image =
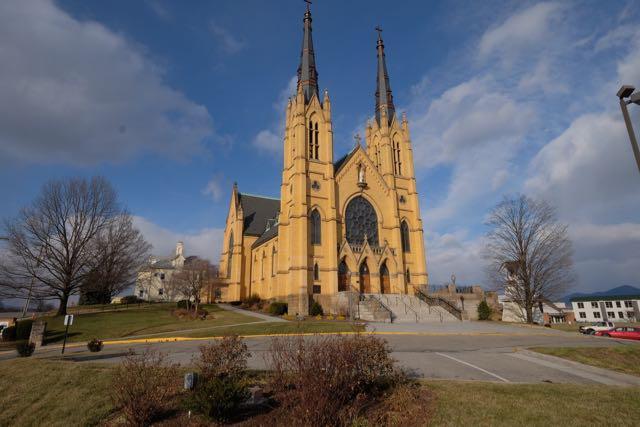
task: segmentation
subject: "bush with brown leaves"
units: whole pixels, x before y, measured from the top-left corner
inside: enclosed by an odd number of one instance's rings
[[[326,426],[349,425],[367,405],[373,402],[385,391],[397,384],[405,377],[395,369],[389,348],[384,340],[370,336],[356,335],[348,336],[314,337],[310,339],[299,337],[286,339],[278,338],[273,340],[267,359],[269,366],[273,371],[271,386],[287,417],[295,425],[321,425]]]
[[[178,380],[177,365],[170,365],[165,362],[165,354],[149,351],[139,354],[132,353],[127,356],[115,372],[112,385],[112,397],[115,407],[121,410],[128,425],[137,426],[146,426],[161,417],[163,413],[169,409],[168,405],[172,398],[178,391]]]
[[[198,359],[194,360],[194,364],[198,370],[200,375],[195,388],[186,398],[186,406],[212,419],[222,422],[227,421],[237,414],[239,409],[249,396],[247,377],[247,360],[250,354],[246,345],[238,336],[232,335],[206,346],[200,347],[200,354]]]

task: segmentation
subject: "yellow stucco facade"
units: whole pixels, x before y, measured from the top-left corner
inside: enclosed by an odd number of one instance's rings
[[[382,38],[378,38],[378,75],[376,93],[376,117],[367,123],[364,146],[358,141],[349,153],[338,160],[334,160],[331,102],[328,93],[319,94],[311,38],[311,16],[308,10],[304,19],[304,38],[297,92],[289,101],[286,108],[282,177],[279,200],[241,193],[234,183],[226,224],[219,270],[228,286],[227,299],[236,301],[256,293],[262,298],[289,302],[289,313],[307,314],[311,298],[328,301],[344,292],[383,293],[413,293],[414,288],[428,283],[423,231],[415,175],[411,140],[406,115],[396,116],[387,75]]]

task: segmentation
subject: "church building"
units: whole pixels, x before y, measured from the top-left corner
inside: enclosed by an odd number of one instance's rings
[[[364,146],[358,140],[351,152],[334,160],[331,102],[327,91],[320,93],[312,36],[312,16],[308,7],[303,19],[303,38],[296,94],[287,104],[280,200],[242,193],[234,183],[227,217],[219,271],[228,287],[226,299],[233,302],[257,293],[261,298],[288,302],[289,314],[308,314],[311,299],[319,300],[326,312],[335,312],[340,298],[346,294],[411,294],[428,283],[422,223],[414,169],[412,148],[407,117],[396,113],[386,65],[384,44],[379,30],[377,41],[377,69],[374,118],[367,123]]]

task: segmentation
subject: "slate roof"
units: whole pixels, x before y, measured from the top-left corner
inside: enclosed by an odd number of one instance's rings
[[[276,199],[239,193],[238,197],[243,210],[244,216],[243,234],[257,236],[262,236],[265,232],[268,220],[277,218],[280,207],[280,200]]]
[[[357,145],[349,152],[334,162],[334,174],[338,172],[338,171],[357,149]]]
[[[266,231],[252,244],[252,248],[255,248],[266,242],[270,240],[278,235],[278,225],[276,224]]]

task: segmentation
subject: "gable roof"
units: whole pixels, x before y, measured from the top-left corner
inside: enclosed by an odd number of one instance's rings
[[[357,150],[358,146],[355,146],[352,150],[334,162],[334,175],[337,174],[337,173],[340,169],[347,161]]]
[[[276,224],[263,233],[252,245],[252,249],[257,247],[266,242],[270,240],[278,235],[278,224]]]
[[[266,197],[239,193],[238,196],[244,215],[243,234],[257,236],[262,236],[265,231],[268,220],[277,218],[280,207],[280,200]]]

